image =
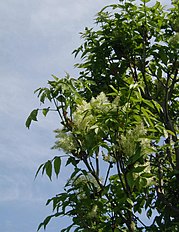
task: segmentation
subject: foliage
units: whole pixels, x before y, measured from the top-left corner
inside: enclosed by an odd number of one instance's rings
[[[79,78],[74,79],[67,74],[63,79],[53,76],[53,80],[48,81],[48,87],[35,90],[42,104],[49,100],[55,108],[46,107],[32,111],[26,122],[28,129],[32,121],[37,121],[37,116],[40,110],[45,117],[50,111],[56,111],[61,121],[61,127],[55,130],[57,140],[53,148],[63,150],[68,156],[66,164],[72,166],[72,171],[63,191],[47,201],[47,205],[52,203],[54,214],[46,218],[39,226],[38,231],[41,227],[45,229],[51,218],[61,216],[68,216],[72,218],[72,224],[61,231],[69,231],[73,228],[78,231],[178,231],[179,227],[179,148],[178,144],[179,104],[179,78],[178,74],[179,62],[178,58],[179,48],[179,1],[172,1],[171,9],[166,9],[158,2],[151,7],[150,0],[142,0],[139,6],[133,1],[126,0],[103,8],[96,17],[96,29],[87,27],[82,35],[84,43],[74,51],[75,56],[80,55],[82,62],[76,65],[80,70]],[[60,171],[61,157],[59,156],[47,161],[39,167],[36,175],[41,171],[51,179],[53,170],[58,177]],[[150,225],[145,225],[142,219],[146,215],[150,220]]]

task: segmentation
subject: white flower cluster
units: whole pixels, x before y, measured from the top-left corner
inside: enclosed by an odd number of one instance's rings
[[[83,131],[87,131],[94,125],[96,121],[96,117],[100,112],[104,113],[109,111],[109,110],[112,106],[110,102],[108,100],[106,96],[102,91],[96,98],[92,98],[90,102],[88,104],[86,101],[82,101],[82,105],[78,105],[76,112],[75,111],[73,121],[78,130]]]
[[[58,130],[54,131],[57,133],[56,139],[57,138],[59,139],[55,142],[55,146],[52,148],[58,149],[62,149],[66,154],[67,152],[67,154],[76,149],[76,145],[72,134],[71,133],[67,133],[62,130]]]
[[[140,142],[141,149],[141,153],[145,153],[146,149],[147,151],[150,146],[150,142],[149,139],[145,138],[146,134],[146,131],[143,125],[144,124],[138,124],[140,125],[136,125],[136,126],[134,129],[130,130],[127,131],[125,135],[121,135],[121,138],[119,142],[121,147],[124,154],[129,157],[135,154],[136,150],[137,143]]]

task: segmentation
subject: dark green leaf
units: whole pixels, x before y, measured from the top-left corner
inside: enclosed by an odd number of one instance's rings
[[[149,219],[152,215],[152,212],[151,207],[147,212],[147,216]]]
[[[42,168],[44,165],[45,164],[41,164],[38,169],[35,175],[35,179],[36,178],[39,172]]]
[[[67,160],[66,165],[64,166],[69,166],[67,165],[72,164],[73,166],[77,166],[76,165],[78,161],[79,160],[77,160],[73,157],[69,157]]]
[[[38,111],[40,109],[34,109],[30,114],[28,118],[27,119],[25,124],[28,129],[29,129],[32,121],[37,121],[37,117]]]
[[[30,115],[31,120],[36,121],[37,121],[37,119],[38,109],[36,109],[32,111]]]
[[[52,217],[53,216],[49,216],[44,220],[43,225],[44,223],[44,229],[46,229],[47,224],[48,224]]]
[[[25,124],[28,129],[30,128],[31,122],[32,121],[30,115],[27,119]]]
[[[72,224],[66,228],[61,230],[61,232],[69,232],[73,226],[74,224],[75,223]]]
[[[46,173],[50,180],[51,180],[52,174],[52,163],[49,159],[45,164],[44,166]]]
[[[60,171],[61,163],[61,158],[59,157],[55,157],[54,160],[54,168],[56,176],[57,178],[58,176]]]
[[[134,180],[132,172],[128,172],[127,175],[127,181],[130,188],[132,189],[134,185]]]
[[[54,215],[50,216],[49,215],[46,219],[45,217],[45,220],[41,223],[40,224],[38,227],[37,231],[39,231],[42,226],[43,226],[45,230],[46,228],[46,227],[50,220],[53,216]]]
[[[157,76],[160,80],[162,76],[162,71],[160,67],[159,67],[157,71]]]
[[[37,229],[38,232],[44,224],[43,222],[41,223],[40,223]]]

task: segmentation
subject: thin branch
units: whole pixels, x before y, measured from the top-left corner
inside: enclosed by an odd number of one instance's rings
[[[57,111],[62,121],[63,122],[64,122],[63,118],[59,109],[57,103],[54,98],[52,98]]]
[[[117,165],[117,169],[119,178],[121,182],[124,192],[128,195],[127,191],[125,187],[122,179],[120,170],[119,163],[118,162],[120,161],[116,161]]]
[[[134,214],[133,213],[133,217],[140,222],[140,224],[144,226],[146,229],[147,226]]]
[[[112,163],[110,161],[109,165],[106,176],[104,183],[104,185],[105,187],[109,176],[110,170],[112,167]]]
[[[131,64],[129,64],[129,67],[131,71],[132,75],[133,78],[135,83],[138,82],[138,78],[135,68],[133,72],[133,70]],[[134,65],[134,64],[133,63],[133,65]]]
[[[150,71],[149,73],[146,69],[146,73],[153,76],[154,77],[156,77],[158,81],[159,81],[163,88],[167,87],[164,85],[164,84],[156,74],[152,71],[150,67],[149,66],[149,71]],[[150,74],[150,72],[151,72],[151,73]]]
[[[97,182],[101,189],[102,191],[104,187],[100,181],[97,175],[96,176],[96,172],[91,168],[90,164],[89,164],[87,159],[83,159],[83,161],[87,168],[89,172],[90,172]]]
[[[96,159],[96,173],[99,178],[99,154],[96,154],[95,161]]]
[[[168,99],[171,100],[173,92],[175,85],[176,84],[178,80],[177,81],[178,69],[176,69],[175,72],[173,80],[171,85],[170,88],[168,95]]]
[[[91,168],[95,174],[95,170],[90,157],[89,158],[89,163],[91,167]],[[98,175],[97,174],[97,176],[98,176]]]
[[[172,160],[172,157],[170,149],[169,149],[167,146],[166,151],[168,158],[173,170],[175,169],[175,166]]]

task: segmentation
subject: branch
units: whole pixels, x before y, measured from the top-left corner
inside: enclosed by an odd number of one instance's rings
[[[112,167],[113,167],[111,162],[110,161],[109,165],[106,176],[104,183],[104,185],[105,187],[109,176],[110,170]]]
[[[63,122],[64,122],[63,118],[59,109],[57,103],[53,97],[52,97],[54,104],[59,115],[62,121]]]
[[[146,71],[146,73],[148,73],[149,75],[151,75],[157,78],[157,79],[160,83],[165,88],[165,84],[160,79],[151,69],[149,65],[149,70],[150,72]],[[150,73],[150,72],[152,72]]]
[[[166,127],[166,129],[167,129],[173,132],[175,134],[173,135],[172,136],[172,140],[175,142],[177,142],[177,136],[176,132],[174,128],[174,126],[170,117],[168,109],[169,93],[169,86],[168,88],[170,77],[169,73],[168,72],[167,79],[165,90],[165,95],[163,105],[164,119],[164,123]],[[178,172],[179,168],[179,148],[177,147],[175,147],[176,161],[176,169]],[[178,70],[175,74],[175,79],[177,75]],[[178,180],[179,182],[179,174],[177,174]],[[170,92],[171,97],[172,96],[172,92]],[[173,87],[174,89],[174,86]]]
[[[170,90],[168,94],[168,99],[171,100],[173,92],[175,85],[176,84],[178,80],[177,81],[178,69],[176,69],[175,72],[174,77],[172,83],[170,87]]]
[[[127,189],[125,187],[122,179],[119,165],[119,161],[117,160],[116,159],[117,167],[118,175],[122,185],[124,192],[128,195]]]
[[[99,178],[99,158],[97,153],[95,159],[96,157],[96,173]]]
[[[95,170],[90,157],[89,158],[89,165],[90,165],[93,172],[95,173]],[[98,175],[97,174],[97,176],[98,176]]]

